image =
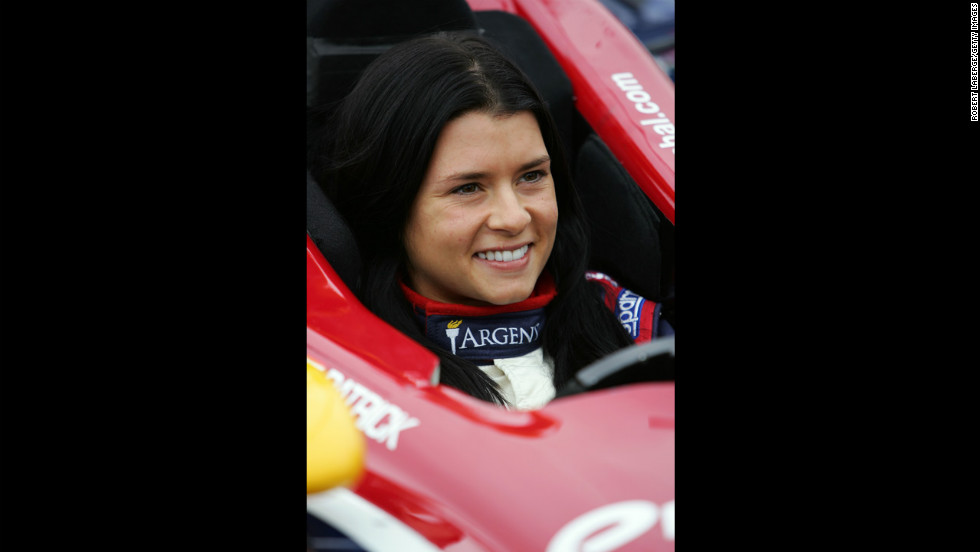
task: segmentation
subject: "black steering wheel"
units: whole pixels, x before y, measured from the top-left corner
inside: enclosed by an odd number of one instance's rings
[[[674,336],[672,335],[640,344],[636,344],[620,350],[590,364],[581,370],[556,394],[556,398],[567,396],[588,391],[641,382],[661,382],[674,380]]]

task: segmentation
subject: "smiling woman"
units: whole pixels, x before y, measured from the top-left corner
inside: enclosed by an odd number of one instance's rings
[[[528,111],[502,117],[480,112],[469,112],[448,123],[439,137],[427,172],[410,212],[405,231],[405,245],[408,256],[407,273],[409,286],[423,296],[446,303],[470,305],[505,305],[524,300],[530,295],[551,254],[556,232],[558,212],[554,186],[549,170],[550,160],[536,121]]]
[[[628,317],[635,322],[628,331],[617,302],[624,291],[602,275],[588,273],[588,235],[583,210],[571,180],[558,133],[544,102],[527,77],[486,40],[467,33],[444,33],[399,43],[374,60],[336,111],[334,119],[310,136],[310,173],[329,192],[354,233],[365,262],[353,290],[369,309],[440,356],[441,382],[480,398],[518,409],[540,408],[582,367],[622,347],[671,331],[654,303],[637,298]]]

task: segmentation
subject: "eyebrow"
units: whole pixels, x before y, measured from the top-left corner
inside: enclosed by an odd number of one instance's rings
[[[486,178],[488,174],[484,172],[456,172],[440,180],[440,182],[446,182],[466,180],[478,180]],[[550,157],[546,154],[520,166],[517,172],[525,171],[550,161]]]

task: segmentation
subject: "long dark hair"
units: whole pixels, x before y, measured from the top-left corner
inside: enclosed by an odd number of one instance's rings
[[[367,67],[351,92],[337,108],[331,121],[309,136],[308,164],[313,177],[326,188],[355,235],[365,263],[354,291],[365,306],[393,326],[427,347],[440,357],[440,381],[479,398],[499,403],[504,402],[494,382],[475,365],[446,351],[427,338],[413,316],[412,308],[398,286],[407,258],[402,238],[409,212],[429,164],[437,140],[445,124],[472,110],[503,116],[525,111],[534,114],[549,154],[559,213],[555,243],[546,268],[554,277],[557,295],[546,309],[547,321],[542,335],[544,351],[554,359],[556,388],[560,388],[578,369],[632,341],[602,301],[598,287],[584,279],[588,261],[588,235],[583,209],[573,186],[560,138],[548,109],[530,80],[489,42],[472,33],[440,33],[394,45]]]

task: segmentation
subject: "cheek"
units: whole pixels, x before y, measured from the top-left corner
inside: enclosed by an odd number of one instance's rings
[[[433,259],[438,258],[444,255],[451,256],[460,251],[469,248],[473,238],[473,218],[466,213],[457,211],[453,212],[423,212],[412,218],[414,223],[407,228],[406,236],[410,250],[414,250],[416,255],[424,255]]]
[[[558,213],[558,208],[556,200],[552,194],[550,198],[542,198],[536,207],[537,217],[541,226],[542,230],[547,232],[553,241],[557,227]]]
[[[463,209],[456,209],[443,214],[437,223],[433,225],[433,239],[446,244],[451,244],[457,247],[468,247],[472,241],[478,225],[474,214]]]

